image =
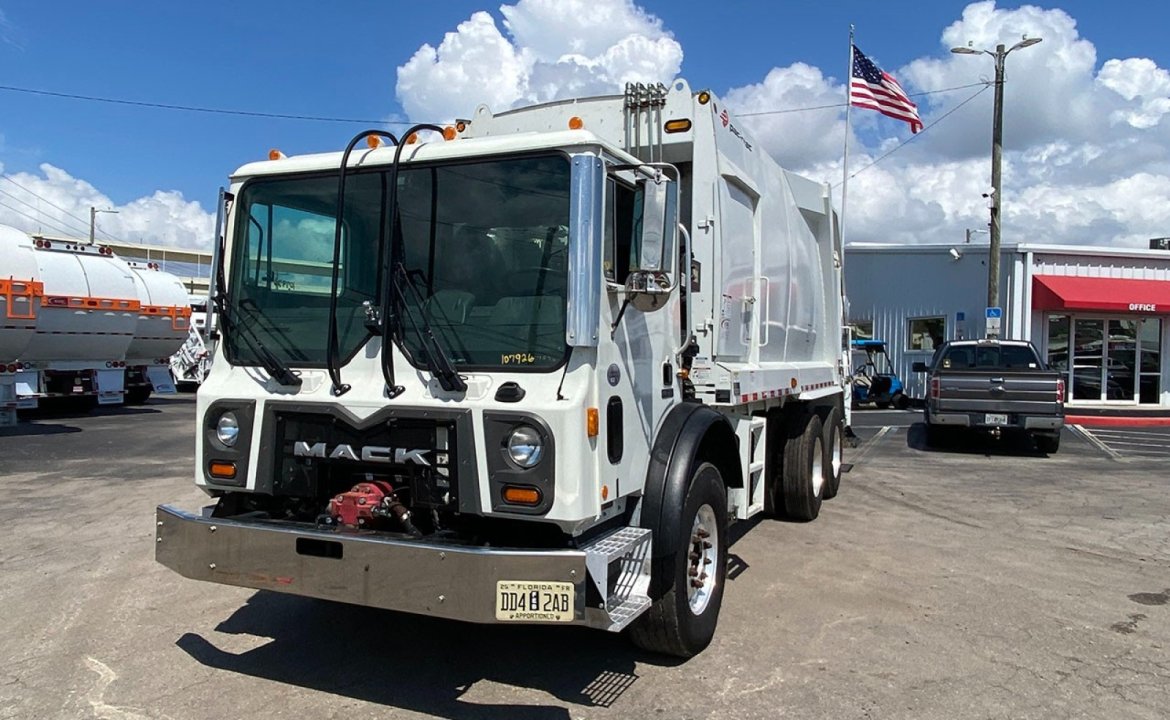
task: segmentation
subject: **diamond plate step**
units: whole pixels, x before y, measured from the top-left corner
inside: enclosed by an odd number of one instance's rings
[[[586,568],[599,595],[607,598],[605,607],[611,622],[608,631],[620,631],[651,605],[648,595],[651,567],[651,530],[626,526],[600,538],[583,548],[586,554]],[[616,560],[619,564],[615,571],[617,575],[613,593],[608,592],[611,566]]]

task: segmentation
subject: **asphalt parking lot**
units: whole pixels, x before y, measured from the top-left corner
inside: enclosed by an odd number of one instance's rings
[[[227,717],[672,718],[1164,718],[1170,701],[1170,481],[1160,457],[1129,451],[1108,452],[1079,431],[1066,430],[1060,452],[1050,458],[1009,437],[926,449],[916,413],[863,411],[854,416],[858,440],[840,493],[811,525],[759,520],[737,527],[719,632],[708,651],[684,664],[635,651],[620,637],[579,629],[473,626],[184,580],[153,562],[153,509],[161,501],[197,507],[203,497],[191,485],[193,402],[189,395],[85,416],[48,417],[0,432],[0,524],[0,718],[223,718]]]

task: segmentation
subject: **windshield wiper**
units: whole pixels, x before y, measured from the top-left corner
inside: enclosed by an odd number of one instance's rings
[[[382,276],[387,286],[383,298],[381,314],[384,323],[383,350],[381,358],[381,367],[386,386],[388,397],[392,399],[404,392],[404,386],[397,384],[393,362],[393,342],[400,336],[400,316],[405,306],[405,296],[397,277],[398,270],[405,274],[404,263],[405,250],[400,235],[400,224],[397,207],[399,163],[405,143],[396,145],[393,161],[388,174],[389,192],[387,207],[390,229],[388,247],[382,257]],[[466,384],[454,369],[431,331],[430,336],[441,360],[437,359],[434,352],[428,352],[427,365],[445,390],[466,390]],[[423,123],[413,126],[402,135],[408,139],[425,129],[443,134],[443,128],[436,125]],[[418,294],[407,275],[406,283]],[[412,319],[416,332],[420,331],[418,323]]]
[[[302,383],[302,379],[294,373],[273,353],[268,349],[254,332],[249,324],[239,323],[234,319],[226,293],[220,290],[213,299],[221,321],[221,331],[226,337],[236,337],[242,339],[251,351],[255,354],[261,365],[269,375],[281,385],[299,387]]]
[[[403,265],[398,263],[391,280],[391,286],[397,298],[397,303],[401,313],[409,317],[414,331],[423,347],[428,370],[435,376],[444,391],[466,391],[467,385],[454,366],[426,317],[424,306],[425,301]],[[403,287],[409,288],[416,301],[417,313],[406,311],[408,304]]]
[[[362,139],[373,136],[383,137],[397,146],[398,140],[394,135],[380,130],[367,130],[356,135],[346,147],[340,163],[335,221],[335,229],[332,258],[331,287],[328,319],[326,363],[331,382],[331,391],[334,396],[339,396],[351,389],[350,385],[342,383],[341,376],[339,343],[337,325],[337,296],[339,277],[340,252],[345,205],[345,196],[348,161],[351,152]]]

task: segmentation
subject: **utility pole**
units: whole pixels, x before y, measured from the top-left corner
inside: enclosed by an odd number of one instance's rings
[[[1026,38],[1006,50],[1004,44],[998,44],[994,52],[963,47],[952,48],[951,52],[958,54],[986,54],[994,58],[995,64],[995,86],[992,141],[992,166],[991,177],[992,189],[988,203],[990,211],[990,242],[988,268],[987,307],[999,307],[999,279],[1001,230],[1000,221],[1002,206],[1001,175],[1004,72],[1006,56],[1015,50],[1037,44],[1043,40],[1040,38]]]
[[[93,245],[95,241],[96,217],[96,213],[103,213],[118,214],[119,211],[110,209],[98,209],[91,205],[90,210],[89,243],[89,245]]]

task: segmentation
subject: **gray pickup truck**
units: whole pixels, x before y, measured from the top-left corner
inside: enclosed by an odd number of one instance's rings
[[[1022,341],[984,339],[946,342],[936,350],[930,363],[916,362],[913,367],[914,372],[926,372],[929,389],[925,404],[925,418],[928,444],[938,445],[944,433],[952,428],[965,428],[989,431],[997,437],[1005,430],[1023,431],[1032,436],[1038,450],[1050,454],[1058,451],[1064,418],[1065,383],[1062,374],[1048,369],[1031,343]]]

